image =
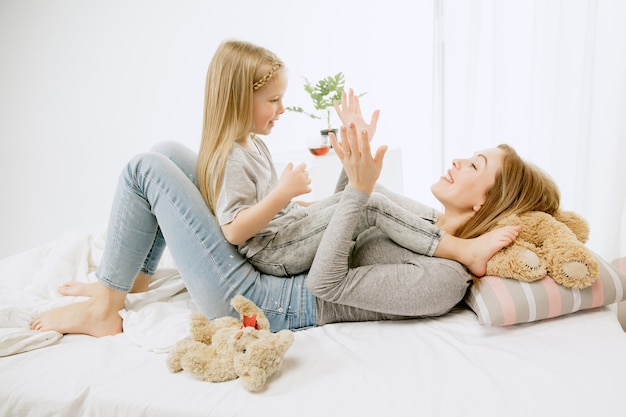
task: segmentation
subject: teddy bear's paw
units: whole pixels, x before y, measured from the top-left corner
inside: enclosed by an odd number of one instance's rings
[[[182,371],[182,366],[180,362],[180,357],[170,354],[167,359],[166,361],[166,365],[168,369],[170,372],[175,373]]]
[[[593,275],[592,266],[583,261],[578,259],[563,263],[560,267],[560,271],[553,277],[556,282],[566,287],[582,289],[590,286],[597,277],[597,273]]]
[[[492,275],[520,280],[522,281],[531,282],[541,279],[546,275],[546,269],[544,264],[537,254],[531,249],[532,245],[528,243],[523,244],[515,243],[514,245],[503,249],[494,255],[489,261],[487,265],[487,275]]]
[[[576,288],[580,289],[585,288],[591,285],[598,275],[598,263],[589,250],[581,243],[577,241],[563,240],[556,238],[546,240],[543,249],[544,255],[547,261],[549,274],[557,283],[569,288]]]
[[[539,271],[542,266],[539,257],[533,252],[529,250],[525,250],[520,252],[518,261],[523,267],[525,269],[532,271]]]
[[[240,382],[248,391],[253,392],[258,392],[264,389],[269,376],[265,370],[255,367],[250,369],[245,373],[239,376]]]
[[[538,280],[542,278],[546,275],[546,269],[538,255],[530,250],[526,249],[520,251],[516,260],[513,262],[514,266],[514,270],[518,275],[514,278],[530,282]]]
[[[176,343],[169,352],[166,361],[166,365],[169,371],[174,373],[179,372],[183,369],[181,363],[181,359],[185,354],[195,343],[191,340],[187,339],[183,339]]]
[[[587,265],[583,262],[578,260],[574,260],[576,261],[567,262],[562,265],[561,271],[563,275],[570,279],[576,280],[580,280],[585,278],[589,273],[589,269]]]

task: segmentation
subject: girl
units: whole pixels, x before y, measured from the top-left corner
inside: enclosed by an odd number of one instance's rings
[[[284,64],[275,54],[263,48],[245,42],[229,41],[220,45],[210,64],[207,77],[204,127],[197,168],[199,188],[206,202],[218,221],[224,235],[261,272],[278,276],[292,276],[307,271],[310,267],[322,236],[340,198],[338,194],[305,207],[292,200],[295,196],[312,191],[304,163],[294,168],[290,163],[279,178],[276,173],[269,150],[259,135],[268,135],[284,110],[282,99],[287,86]],[[372,194],[354,231],[354,236],[375,225],[397,243],[417,253],[456,260],[466,265],[477,276],[485,272],[468,258],[468,246],[474,243],[453,237],[456,225],[448,224],[444,227],[436,227],[437,213],[432,209],[393,193],[379,186]],[[359,125],[366,138],[374,134],[378,116],[376,111],[369,126],[361,119],[356,96],[351,92],[348,98],[344,93],[345,111],[336,107],[342,121],[355,127]],[[386,147],[380,147],[376,159],[382,161]]]

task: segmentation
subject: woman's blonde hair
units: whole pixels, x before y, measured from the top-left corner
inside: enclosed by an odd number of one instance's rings
[[[542,211],[552,215],[559,209],[560,201],[560,193],[556,184],[546,173],[536,166],[523,160],[511,146],[502,144],[497,147],[504,151],[502,170],[496,174],[495,183],[487,192],[485,202],[476,214],[456,232],[456,236],[463,238],[471,238],[479,236],[495,228],[499,220],[511,214],[519,214],[530,211]]]
[[[203,130],[197,165],[197,176],[199,189],[210,209],[214,212],[221,188],[226,160],[230,151],[236,140],[250,133],[253,127],[253,93],[269,82],[283,65],[282,61],[271,51],[247,42],[230,40],[223,42],[218,48],[209,65],[206,80]],[[262,66],[265,72],[261,73]]]

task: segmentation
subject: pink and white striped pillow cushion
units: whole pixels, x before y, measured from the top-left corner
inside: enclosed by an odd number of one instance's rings
[[[584,289],[572,289],[559,285],[548,276],[542,279],[531,283],[494,276],[487,276],[480,279],[479,285],[472,285],[465,298],[466,304],[477,314],[480,324],[488,326],[502,326],[536,321],[572,313],[581,310],[589,309],[615,303],[626,299],[626,258],[619,258],[611,265],[596,254],[594,254],[599,264],[599,276],[591,286]]]

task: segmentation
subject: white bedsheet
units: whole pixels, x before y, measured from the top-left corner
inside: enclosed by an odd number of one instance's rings
[[[175,271],[163,269],[147,294],[130,296],[123,312],[125,334],[100,338],[68,334],[44,347],[0,358],[0,416],[255,416],[475,416],[558,416],[619,415],[625,411],[621,400],[626,372],[626,338],[612,310],[606,307],[541,322],[502,328],[482,327],[470,310],[458,310],[442,318],[391,322],[341,323],[295,332],[295,341],[280,372],[269,381],[265,392],[250,394],[236,380],[223,383],[202,382],[185,373],[172,374],[165,368],[165,352],[170,345],[187,334],[187,320],[193,306]],[[0,262],[0,309],[12,312],[15,324],[51,306],[73,301],[56,295],[56,286],[70,278],[89,281],[101,247],[98,237],[73,233],[43,247]]]

